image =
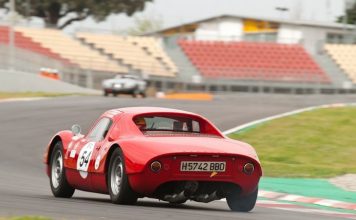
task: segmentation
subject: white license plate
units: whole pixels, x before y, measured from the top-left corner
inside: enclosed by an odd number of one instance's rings
[[[226,168],[226,162],[216,162],[198,161],[181,161],[180,170],[181,171],[208,172],[214,172],[212,171],[219,172],[224,172]]]

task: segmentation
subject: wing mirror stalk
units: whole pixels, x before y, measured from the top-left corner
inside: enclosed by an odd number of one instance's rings
[[[74,124],[71,128],[71,130],[74,135],[75,136],[76,136],[80,135],[81,131],[81,129],[80,125],[76,124]]]

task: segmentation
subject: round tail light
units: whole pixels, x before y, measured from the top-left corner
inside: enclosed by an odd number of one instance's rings
[[[161,170],[162,166],[160,162],[159,161],[155,161],[151,163],[150,167],[153,172],[159,172]]]
[[[246,163],[243,168],[243,172],[249,175],[251,175],[254,171],[254,165],[251,163]]]

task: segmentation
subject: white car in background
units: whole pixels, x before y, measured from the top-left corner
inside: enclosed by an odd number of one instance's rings
[[[104,92],[104,96],[108,96],[109,94],[113,94],[113,96],[117,96],[119,94],[130,94],[134,97],[141,95],[142,97],[146,97],[146,91],[147,83],[139,77],[138,76],[130,75],[117,75],[115,78],[111,79],[104,80],[102,83],[103,90]]]

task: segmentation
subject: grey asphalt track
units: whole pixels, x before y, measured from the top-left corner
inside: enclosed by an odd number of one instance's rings
[[[321,104],[344,102],[356,102],[356,96],[346,95],[337,95],[323,96],[317,95],[307,96],[244,94],[239,95],[231,95],[217,96],[214,101],[206,102],[147,99],[133,99],[125,97],[113,98],[95,97],[67,97],[27,102],[0,102],[0,216],[25,215],[38,215],[47,216],[57,219],[206,219],[305,219],[335,219],[335,217],[328,217],[315,214],[300,213],[260,207],[256,207],[252,213],[236,213],[230,212],[226,204],[220,201],[204,204],[192,202],[179,206],[173,206],[166,203],[146,199],[140,200],[136,206],[124,206],[111,204],[108,196],[77,191],[72,199],[61,199],[55,198],[51,195],[48,178],[45,174],[42,162],[42,157],[45,148],[51,136],[60,130],[69,129],[74,122],[81,125],[85,132],[90,125],[103,111],[113,108],[132,106],[156,106],[178,108],[199,113],[210,119],[223,131],[245,122],[304,107]]]

